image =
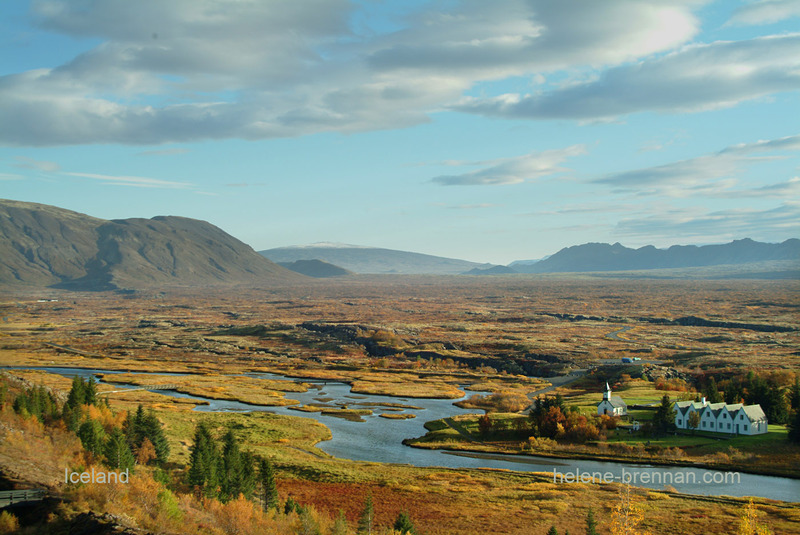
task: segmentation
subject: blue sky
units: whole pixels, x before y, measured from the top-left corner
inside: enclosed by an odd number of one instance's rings
[[[257,249],[325,241],[394,248],[493,263],[535,258],[584,242],[620,242],[627,246],[718,243],[746,237],[773,242],[800,236],[800,1],[505,0],[501,1],[194,0],[56,1],[5,2],[0,25],[0,197],[55,205],[107,219],[177,215],[207,220]]]

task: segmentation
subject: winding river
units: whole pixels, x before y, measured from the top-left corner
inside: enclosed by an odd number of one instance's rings
[[[392,396],[352,394],[349,385],[340,382],[292,379],[277,374],[247,374],[267,379],[304,382],[312,387],[306,392],[290,392],[285,395],[304,404],[318,403],[323,400],[330,405],[346,405],[350,408],[371,408],[374,414],[362,417],[367,421],[352,421],[324,414],[299,412],[286,407],[261,407],[234,401],[215,400],[171,391],[159,391],[163,394],[208,403],[195,407],[196,411],[262,411],[313,418],[331,429],[332,439],[317,445],[320,449],[336,457],[360,461],[402,463],[423,467],[434,466],[457,468],[485,468],[554,473],[555,482],[567,485],[592,476],[606,481],[625,482],[657,490],[669,485],[684,493],[717,496],[754,496],[793,502],[800,500],[800,480],[780,477],[728,472],[689,467],[678,467],[573,459],[556,459],[548,457],[448,452],[407,447],[401,444],[403,439],[425,434],[424,422],[475,411],[461,409],[453,405],[454,400],[406,398]],[[27,367],[23,369],[37,369],[70,377],[122,373],[110,370],[48,367]],[[386,403],[399,404],[416,407],[390,411],[396,414],[411,413],[417,418],[403,420],[382,418],[379,414],[387,410]]]

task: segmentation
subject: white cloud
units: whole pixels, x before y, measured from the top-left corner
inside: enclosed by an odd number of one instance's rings
[[[557,149],[535,152],[522,156],[497,160],[491,165],[478,170],[455,175],[443,175],[435,177],[430,181],[446,186],[457,185],[503,185],[519,183],[563,172],[569,170],[559,165],[569,158],[587,153],[584,145],[574,145],[563,149]]]
[[[175,189],[190,188],[194,186],[190,183],[169,181],[145,177],[109,175],[101,174],[70,172],[66,172],[65,175],[92,179],[113,185],[149,188],[160,188]]]
[[[22,180],[26,178],[21,175],[9,173],[0,173],[0,181],[5,181]]]
[[[671,196],[688,196],[703,193],[709,195],[722,196],[737,183],[733,177],[737,176],[744,167],[763,160],[786,157],[783,153],[800,151],[800,135],[781,138],[734,145],[715,153],[652,167],[612,174],[594,180],[593,182],[612,186],[621,191],[633,191],[642,194],[665,194]],[[764,195],[771,190],[763,190]]]
[[[757,25],[774,23],[787,19],[795,17],[800,17],[800,0],[762,0],[737,8],[730,20],[728,24],[749,25]]]
[[[543,0],[505,1],[502,6],[482,0],[468,0],[460,3],[460,9],[435,11],[421,15],[410,28],[378,40],[376,49],[367,59],[372,67],[383,70],[420,71],[466,75],[473,79],[483,79],[585,66],[600,66],[620,63],[673,48],[689,40],[698,32],[699,24],[690,9],[704,2],[641,2],[633,0],[606,0],[602,2],[587,2],[583,0],[561,0],[557,2]]]
[[[0,77],[0,144],[35,146],[99,143],[149,144],[225,138],[257,139],[294,136],[326,131],[350,132],[411,126],[429,120],[427,116],[458,101],[476,82],[518,75],[537,77],[556,70],[614,65],[671,49],[691,39],[700,28],[692,10],[705,2],[700,0],[639,2],[635,0],[582,1],[508,0],[500,10],[494,3],[477,0],[427,5],[422,12],[397,22],[403,30],[381,34],[371,30],[355,33],[352,19],[359,6],[346,0],[278,0],[271,2],[220,0],[143,0],[132,2],[44,0],[33,3],[33,11],[40,28],[76,37],[101,39],[103,43],[57,68],[32,70]]]
[[[645,217],[624,219],[617,224],[615,232],[623,235],[637,237],[653,242],[674,240],[674,236],[681,236],[682,240],[704,243],[716,243],[747,237],[763,241],[775,242],[800,235],[800,202],[786,202],[777,207],[764,210],[749,208],[731,209],[711,212],[695,209],[674,209]]]
[[[691,112],[727,107],[749,100],[775,93],[800,90],[800,34],[789,34],[735,42],[720,42],[689,46],[660,58],[615,67],[602,72],[596,80],[538,94],[507,94],[489,98],[468,97],[463,100],[452,109],[477,114],[509,118],[604,120],[642,111]]]

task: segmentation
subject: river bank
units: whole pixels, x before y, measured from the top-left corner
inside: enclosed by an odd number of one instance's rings
[[[609,462],[651,466],[701,468],[708,470],[746,473],[751,474],[800,480],[800,473],[776,469],[772,470],[767,468],[753,468],[737,464],[708,463],[651,457],[645,458],[603,454],[599,453],[595,454],[583,452],[555,452],[544,450],[538,450],[522,451],[496,447],[491,445],[471,442],[467,442],[457,445],[445,445],[417,442],[418,439],[405,439],[402,444],[414,448],[462,453],[493,454],[506,456],[527,457],[543,457],[564,460],[583,460]]]
[[[664,474],[676,470],[690,471],[696,483],[670,485],[681,492],[708,495],[755,496],[786,501],[795,500],[800,493],[800,481],[784,477],[748,473],[742,470],[739,482],[706,486],[701,482],[703,478],[712,478],[726,468],[718,466],[702,468],[692,464],[659,465],[651,460],[586,458],[576,456],[558,457],[551,454],[518,456],[511,455],[492,458],[459,456],[445,450],[404,446],[409,438],[424,436],[427,430],[423,423],[472,413],[454,406],[451,400],[414,398],[412,406],[409,399],[395,396],[354,394],[349,384],[329,380],[319,381],[306,379],[302,382],[310,386],[304,391],[294,391],[288,394],[303,405],[323,403],[332,407],[353,406],[370,409],[370,413],[361,415],[360,421],[347,420],[324,412],[303,414],[327,427],[331,436],[314,445],[320,450],[334,457],[356,461],[402,464],[424,467],[504,469],[525,473],[536,472],[571,471],[612,473],[616,479],[643,470]],[[298,412],[287,406],[264,407],[251,405],[239,401],[212,399],[176,391],[162,391],[161,395],[196,402],[193,412],[224,412],[268,413],[298,416]],[[48,371],[65,376],[79,374],[84,376],[107,373],[111,370],[72,369],[60,367]],[[250,374],[264,380],[266,384],[275,381],[293,381],[274,374]],[[402,419],[392,419],[380,417],[389,408],[403,410],[389,412],[416,416]],[[642,486],[660,491],[664,484],[642,484]],[[524,457],[525,463],[518,462]]]

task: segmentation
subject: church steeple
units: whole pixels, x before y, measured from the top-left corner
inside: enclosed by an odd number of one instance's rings
[[[603,395],[603,399],[605,400],[609,400],[610,402],[611,395],[611,391],[610,387],[608,383],[606,383],[606,389]]]

